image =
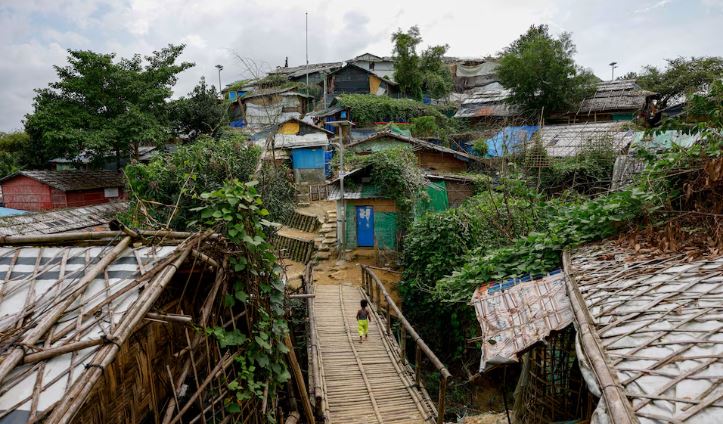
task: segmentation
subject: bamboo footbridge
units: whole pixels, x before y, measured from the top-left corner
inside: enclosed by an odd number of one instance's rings
[[[315,294],[308,299],[309,323],[309,384],[317,422],[334,424],[351,423],[443,423],[446,383],[450,374],[409,324],[391,298],[381,282],[369,267],[362,266],[363,289],[347,285],[311,285],[312,278],[309,270],[304,278],[307,291]],[[434,404],[422,383],[422,353],[440,374],[438,406]],[[359,344],[355,315],[362,298],[370,301],[369,339]],[[416,346],[414,366],[407,360],[406,345],[409,339]],[[400,325],[391,325],[394,320]]]

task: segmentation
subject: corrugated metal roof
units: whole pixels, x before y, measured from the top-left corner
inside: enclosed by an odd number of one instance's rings
[[[269,72],[269,74],[279,74],[288,76],[290,79],[302,77],[307,74],[312,74],[318,72],[328,72],[342,67],[344,62],[330,62],[328,63],[324,63],[308,64],[308,70],[306,65],[302,65],[293,67],[278,67],[273,71]]]
[[[50,212],[34,213],[26,215],[0,218],[0,236],[7,236],[29,234],[48,234],[59,233],[93,227],[107,224],[118,213],[126,210],[129,205],[125,202],[113,202],[105,204],[75,208],[56,210]]]
[[[310,147],[328,146],[329,142],[326,133],[319,132],[317,133],[310,133],[302,135],[290,135],[277,133],[274,137],[274,147],[278,149],[288,149]]]
[[[373,184],[367,183],[367,184],[355,182],[354,184],[345,185],[344,195],[344,199],[350,200],[359,199],[386,198],[386,196],[382,196],[378,187]],[[329,200],[341,200],[341,193],[339,183],[330,184],[329,194],[327,198]]]
[[[66,191],[84,190],[115,187],[124,187],[124,181],[122,175],[116,171],[100,170],[93,171],[89,170],[64,170],[60,171],[38,170],[32,171],[20,171],[4,178],[0,182],[3,182],[19,176],[24,176],[34,179],[59,190]]]
[[[516,116],[520,114],[519,108],[506,102],[510,94],[509,90],[504,89],[497,83],[492,83],[470,95],[467,99],[463,101],[459,109],[454,116],[458,118],[485,117],[505,117]]]
[[[662,253],[653,249],[633,249],[623,242],[609,241],[579,248],[572,252],[570,266],[572,280],[579,289],[586,309],[594,326],[604,358],[602,365],[607,367],[623,389],[631,409],[642,424],[665,422],[682,423],[719,423],[723,414],[723,334],[723,257],[720,253],[700,252],[678,252]],[[709,254],[694,260],[689,253]],[[583,343],[582,350],[594,348]],[[599,385],[594,378],[587,384]]]

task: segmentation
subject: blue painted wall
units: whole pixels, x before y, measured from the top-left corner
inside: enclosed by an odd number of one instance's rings
[[[321,147],[317,147],[315,148],[300,148],[291,150],[292,165],[293,169],[325,169],[325,150]]]

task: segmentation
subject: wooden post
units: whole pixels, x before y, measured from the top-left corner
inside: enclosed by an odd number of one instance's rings
[[[404,325],[400,325],[400,353],[402,366],[406,364],[406,330]]]
[[[386,317],[387,321],[386,325],[387,329],[387,334],[391,336],[391,323],[390,304],[390,300],[387,296],[386,301]]]
[[[421,355],[422,351],[420,346],[416,343],[415,362],[415,379],[417,386],[421,387]]]
[[[314,413],[313,412],[308,394],[305,385],[302,372],[296,357],[292,342],[289,335],[287,334],[284,339],[284,343],[289,351],[287,355],[289,360],[289,363],[292,369],[292,374],[296,383],[297,391],[301,399],[302,407],[307,423],[315,423]]]
[[[440,374],[440,383],[438,405],[438,413],[437,424],[443,424],[444,420],[446,401],[446,396],[447,378],[444,374]]]

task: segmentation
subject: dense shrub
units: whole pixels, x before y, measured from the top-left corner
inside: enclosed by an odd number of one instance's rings
[[[445,125],[447,118],[435,108],[418,101],[409,99],[398,99],[385,96],[379,96],[367,94],[342,94],[337,99],[339,106],[351,109],[352,120],[361,125],[368,125],[377,122],[387,122],[391,121],[402,122],[408,122],[413,118],[423,116],[430,116],[434,118],[438,125]]]
[[[225,133],[218,141],[204,135],[192,144],[179,147],[175,153],[157,157],[148,164],[133,164],[126,167],[125,171],[131,195],[131,204],[129,216],[125,218],[133,225],[167,226],[177,229],[185,229],[194,214],[192,210],[201,205],[199,194],[219,189],[227,181],[235,179],[244,182],[253,180],[261,150],[249,144],[243,136]],[[259,180],[258,190],[268,207],[273,220],[283,216],[293,205],[293,187],[291,182],[279,176],[287,174],[284,169],[272,171],[262,171]]]
[[[434,117],[432,116],[420,116],[422,117],[411,118],[411,132],[413,136],[418,137],[430,137],[437,136],[440,130]]]

